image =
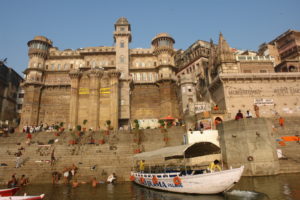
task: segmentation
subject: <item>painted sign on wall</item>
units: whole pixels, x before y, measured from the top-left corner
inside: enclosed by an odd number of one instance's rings
[[[100,93],[103,94],[109,94],[110,92],[110,88],[100,88]]]
[[[85,94],[89,94],[89,88],[79,88],[79,94],[81,95]]]
[[[254,99],[254,104],[259,105],[257,106],[264,105],[274,105],[274,100],[272,99],[267,99],[262,98],[258,99]]]

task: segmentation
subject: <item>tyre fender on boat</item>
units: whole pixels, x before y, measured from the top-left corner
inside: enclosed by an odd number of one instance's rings
[[[145,180],[142,176],[140,179],[140,183],[144,184]]]
[[[252,156],[248,156],[247,160],[249,161],[253,161],[254,158]]]
[[[153,184],[158,184],[158,178],[155,176],[153,176],[152,180]]]
[[[173,181],[176,186],[181,185],[181,181],[180,177],[177,176],[173,178]]]
[[[135,179],[135,178],[132,174],[130,177],[131,182],[132,181],[136,180]]]

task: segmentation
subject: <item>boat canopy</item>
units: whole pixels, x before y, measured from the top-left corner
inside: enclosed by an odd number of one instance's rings
[[[198,142],[198,143],[176,146],[167,147],[152,151],[140,153],[133,156],[134,160],[151,160],[160,158],[164,158],[166,160],[170,159],[189,158],[207,155],[220,153],[220,148],[217,146],[209,142]]]

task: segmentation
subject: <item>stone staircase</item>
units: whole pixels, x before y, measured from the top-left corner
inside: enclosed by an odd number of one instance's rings
[[[150,129],[140,130],[138,134],[134,131],[121,131],[108,135],[98,132],[94,134],[95,144],[88,144],[89,140],[88,132],[80,140],[76,145],[68,144],[71,137],[71,132],[65,132],[59,136],[55,136],[54,132],[44,132],[34,133],[30,145],[26,145],[26,134],[22,133],[15,133],[8,136],[10,137],[0,137],[0,163],[4,163],[8,166],[0,166],[0,183],[5,184],[10,178],[12,174],[16,173],[18,178],[23,174],[29,176],[31,183],[48,183],[52,182],[52,177],[51,173],[54,171],[62,172],[64,168],[71,167],[74,163],[78,168],[78,172],[76,176],[79,181],[88,181],[93,177],[104,180],[112,173],[116,173],[119,181],[128,181],[131,168],[133,164],[132,156],[136,153],[138,148],[141,151],[148,151],[168,146],[178,145],[182,144],[182,140],[185,130],[181,127],[171,127],[166,132],[159,129]],[[20,168],[15,168],[16,164],[16,156],[14,155],[22,146],[25,150],[21,150],[24,163]],[[50,165],[51,153],[53,149],[56,160],[54,167]],[[99,144],[99,138],[105,139],[105,144]],[[135,138],[139,138],[138,142]],[[94,165],[95,169],[91,169]]]
[[[285,143],[283,145],[278,142],[283,139],[280,137],[291,136],[296,136],[300,137],[300,118],[298,117],[287,117],[289,118],[285,118],[285,123],[283,127],[280,126],[279,123],[278,119],[271,119],[273,123],[273,135],[277,141],[276,143],[277,147],[277,149],[281,149],[283,154],[284,158],[279,160],[280,166],[280,172],[283,173],[289,173],[300,172],[300,141],[293,141],[283,142]]]

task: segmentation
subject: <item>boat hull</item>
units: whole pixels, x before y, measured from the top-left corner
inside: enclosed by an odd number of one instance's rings
[[[16,196],[4,197],[0,197],[0,200],[38,200],[43,199],[45,195],[43,194],[39,196]]]
[[[12,196],[21,188],[17,187],[13,187],[15,188],[0,189],[0,197]]]
[[[134,182],[139,185],[149,188],[167,191],[172,192],[182,193],[197,194],[216,194],[221,193],[228,190],[232,187],[239,181],[244,169],[244,165],[242,167],[234,169],[226,170],[218,172],[208,173],[195,175],[179,176],[179,181],[173,180],[179,173],[176,174],[172,173],[163,173],[161,174],[132,172],[131,174],[134,178]],[[157,181],[153,181],[153,176],[157,176]]]

